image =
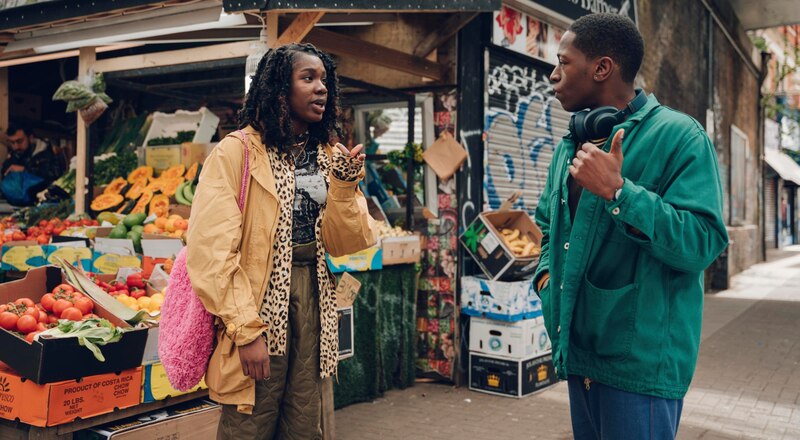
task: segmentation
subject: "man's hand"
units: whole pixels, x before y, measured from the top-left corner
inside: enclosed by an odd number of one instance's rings
[[[239,355],[244,375],[248,376],[257,381],[270,378],[270,361],[267,346],[264,339],[259,336],[256,340],[246,345],[239,347]]]
[[[21,165],[12,165],[6,170],[5,175],[7,175],[8,173],[15,172],[21,172],[25,170],[25,167]]]
[[[612,199],[616,190],[622,187],[624,181],[621,175],[621,171],[623,159],[622,142],[624,135],[624,129],[620,129],[614,135],[609,153],[605,152],[591,143],[584,143],[569,167],[569,172],[577,183],[594,194],[606,200]]]

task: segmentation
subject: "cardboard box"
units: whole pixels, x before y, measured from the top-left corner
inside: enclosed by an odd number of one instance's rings
[[[530,275],[535,271],[539,260],[538,256],[525,258],[517,257],[500,237],[500,229],[517,229],[531,241],[540,246],[542,234],[527,212],[516,210],[481,212],[460,237],[461,241],[465,248],[488,277],[493,280],[518,280]]]
[[[174,258],[184,246],[184,242],[180,239],[171,237],[153,234],[144,234],[141,241],[142,251],[143,254],[142,263],[143,274],[145,278],[149,279],[156,265],[160,264],[165,262],[167,258]]]
[[[549,353],[551,349],[551,343],[545,328],[543,317],[518,321],[512,323],[474,317],[470,319],[469,340],[469,351],[483,353],[510,359],[524,359]]]
[[[75,433],[74,440],[215,440],[222,407],[210,401],[204,400],[195,400],[161,410],[155,411]]]
[[[339,360],[346,359],[354,356],[354,321],[353,306],[337,309],[337,313],[339,332]]]
[[[379,244],[353,254],[339,257],[333,257],[326,253],[326,258],[329,268],[333,273],[352,272],[375,270],[379,270],[383,268],[382,257],[382,250]]]
[[[186,394],[208,388],[203,379],[196,387],[188,391],[184,392],[174,389],[171,385],[162,364],[159,363],[143,366],[142,385],[142,403],[148,403]]]
[[[520,360],[507,359],[483,354],[469,352],[469,389],[490,394],[517,398],[529,395],[545,388],[557,382],[551,354]]]
[[[535,292],[532,280],[515,281],[511,282],[488,280],[482,277],[466,276],[461,278],[461,312],[466,315],[510,322],[542,316],[541,301]]]
[[[71,380],[39,385],[8,369],[0,370],[0,417],[11,420],[18,420],[27,424],[40,427],[53,426],[71,422],[79,417],[83,419],[138,405],[142,372],[140,367],[117,373],[110,373],[85,377],[80,381]],[[63,359],[59,359],[62,366],[68,363]]]
[[[216,143],[195,143],[187,142],[181,144],[158,146],[148,146],[144,148],[144,161],[145,165],[153,167],[155,175],[157,175],[168,168],[178,165],[183,164],[187,169],[195,163],[203,163],[205,159],[215,147]]]
[[[382,263],[384,266],[389,265],[416,263],[420,261],[421,253],[421,243],[419,234],[405,237],[387,237],[381,239],[382,257]]]
[[[50,339],[43,338],[30,344],[8,331],[0,328],[0,359],[24,377],[34,382],[41,384],[73,379],[134,368],[140,366],[147,337],[147,329],[132,329],[125,332],[120,341],[100,347],[106,362],[99,362],[89,349],[80,345],[77,338]],[[31,297],[36,303],[46,293],[51,291],[59,284],[64,282],[61,270],[57,267],[50,266],[30,270],[23,279],[0,284],[0,303],[11,302],[22,296]],[[118,327],[130,328],[129,324],[118,318],[96,302],[94,313],[100,317],[108,320]]]
[[[63,243],[55,243],[43,246],[45,250],[47,264],[58,264],[58,258],[62,259],[86,271],[91,271],[93,259],[93,254],[92,249],[86,247],[83,241],[75,241]]]

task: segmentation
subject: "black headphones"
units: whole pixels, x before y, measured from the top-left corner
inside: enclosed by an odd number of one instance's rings
[[[613,127],[624,121],[628,117],[640,109],[647,103],[648,99],[642,89],[637,89],[635,96],[624,109],[620,110],[612,106],[605,106],[590,110],[589,109],[578,111],[571,116],[569,124],[569,129],[575,141],[578,145],[588,141],[608,138],[611,134]]]

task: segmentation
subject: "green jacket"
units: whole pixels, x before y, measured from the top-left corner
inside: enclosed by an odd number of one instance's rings
[[[578,205],[574,223],[570,222],[567,185],[568,169],[576,147],[568,133],[555,151],[544,191],[536,210],[535,219],[543,233],[540,262],[534,277],[535,284],[546,271],[551,277],[540,293],[546,326],[552,341],[553,358],[558,376],[579,375],[622,390],[672,399],[683,399],[693,376],[699,347],[704,293],[703,272],[726,247],[728,240],[722,214],[722,192],[715,149],[698,122],[686,115],[659,104],[654,95],[650,95],[647,104],[613,130],[624,129],[622,174],[625,182],[617,201],[606,201],[584,189]],[[610,137],[603,149],[608,152],[611,142]]]

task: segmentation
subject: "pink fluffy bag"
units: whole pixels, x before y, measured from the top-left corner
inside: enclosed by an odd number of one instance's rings
[[[186,266],[186,246],[177,255],[170,275],[167,291],[162,306],[159,326],[158,353],[170,383],[176,390],[187,391],[199,384],[206,372],[214,346],[215,331],[214,316],[207,311],[193,289]],[[245,197],[249,178],[249,144],[243,131],[239,130],[244,146],[244,156],[243,175],[238,201],[239,211],[244,212]]]

